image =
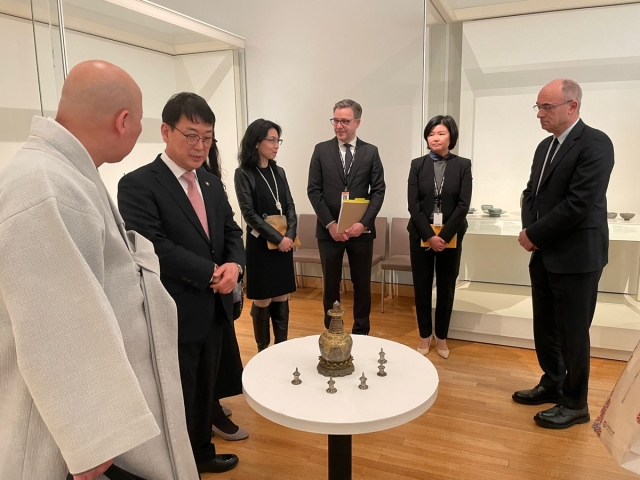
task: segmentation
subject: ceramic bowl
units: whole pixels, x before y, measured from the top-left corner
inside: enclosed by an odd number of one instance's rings
[[[617,217],[617,213],[615,212],[607,212],[607,218],[610,219],[615,219]]]
[[[635,213],[620,213],[620,215],[625,221],[629,221],[631,219],[635,216]]]
[[[473,214],[476,210],[475,208],[469,208],[468,212],[469,214]]]
[[[489,208],[487,209],[490,217],[498,217],[501,215],[502,211],[502,209],[500,208]]]
[[[483,212],[488,213],[488,210],[489,208],[493,208],[493,205],[481,205],[481,208]]]

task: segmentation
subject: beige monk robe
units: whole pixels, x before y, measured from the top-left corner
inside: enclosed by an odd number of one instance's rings
[[[110,199],[87,150],[65,129],[52,119],[34,117],[30,138],[0,174],[0,480],[63,480],[67,472],[80,473],[115,457],[114,463],[149,480],[198,480],[198,476],[187,435],[177,358],[177,321],[175,305],[160,283],[158,262],[150,242],[138,236],[126,243],[121,217]]]

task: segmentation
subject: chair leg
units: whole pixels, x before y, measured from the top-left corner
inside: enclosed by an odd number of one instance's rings
[[[300,263],[300,268],[301,276],[300,274],[301,287],[304,288],[305,288],[304,275],[304,263]]]
[[[385,280],[386,276],[386,272],[383,268],[382,272],[381,293],[381,312],[384,313],[384,303],[386,292],[386,285]]]
[[[393,298],[395,297],[395,293],[394,276],[394,270],[391,270],[390,276],[391,278],[391,297]]]

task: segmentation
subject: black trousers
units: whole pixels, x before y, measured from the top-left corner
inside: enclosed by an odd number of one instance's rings
[[[215,388],[221,351],[222,326],[221,322],[225,321],[220,302],[216,300],[216,316],[211,329],[206,337],[200,341],[187,343],[178,343],[178,350],[179,363],[187,426],[190,442],[196,463],[202,463],[212,460],[216,454],[214,445],[211,441],[212,419],[213,406],[218,402],[215,396]]]
[[[539,364],[544,373],[541,378],[540,385],[551,388],[563,389],[563,404],[566,408],[581,409],[587,405],[588,384],[590,369],[590,339],[589,332],[596,306],[598,284],[602,271],[572,274],[560,274],[550,272],[545,268],[541,252],[535,252],[529,267],[532,289],[534,338],[536,352]]]
[[[373,253],[373,240],[359,241],[349,240],[345,242],[337,242],[333,240],[318,239],[318,243],[323,274],[323,302],[325,313],[325,327],[329,328],[330,318],[326,312],[333,307],[333,303],[340,300],[340,285],[342,277],[342,263],[345,250],[347,253],[354,292],[353,312],[354,320],[352,334],[368,334],[370,330],[371,292],[370,282],[371,276],[371,265]]]
[[[454,300],[456,282],[459,272],[462,248],[462,240],[459,236],[456,248],[446,248],[440,253],[420,246],[420,241],[410,237],[410,252],[417,320],[421,338],[428,338],[432,333],[432,290],[434,271],[436,276],[436,298],[435,321],[435,334],[438,339],[447,339]]]

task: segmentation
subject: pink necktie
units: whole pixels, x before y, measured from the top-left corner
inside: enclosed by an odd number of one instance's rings
[[[205,207],[203,199],[198,190],[196,184],[196,177],[194,171],[187,171],[181,176],[187,181],[188,185],[187,195],[197,215],[208,238],[209,238],[209,233],[208,224]]]

